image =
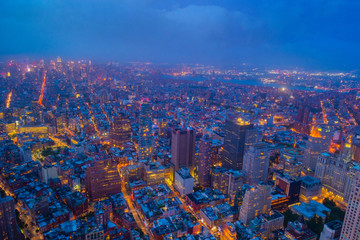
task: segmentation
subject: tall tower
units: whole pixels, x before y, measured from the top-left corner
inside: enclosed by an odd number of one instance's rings
[[[271,189],[269,186],[263,185],[259,185],[256,187],[252,187],[251,189],[247,190],[244,197],[243,202],[240,208],[239,219],[240,220],[246,225],[248,225],[250,221],[259,216],[263,214],[269,213],[271,208]]]
[[[140,113],[139,126],[139,159],[142,160],[147,160],[151,159],[152,149],[152,121],[151,119],[152,107],[149,103],[145,102],[144,101],[141,105]]]
[[[343,225],[341,233],[340,240],[352,240],[359,239],[360,233],[360,201],[359,197],[360,187],[360,172],[357,172],[355,176],[353,189],[351,193],[350,200],[347,208]]]
[[[177,171],[181,168],[185,167],[189,168],[191,174],[194,168],[195,148],[195,131],[192,129],[174,129],[172,132],[171,153],[172,157],[171,156],[171,161],[174,166],[174,170]]]
[[[301,106],[298,111],[297,113],[296,120],[298,122],[304,124],[309,124],[310,122],[309,116],[310,114],[310,108],[306,106]]]
[[[258,141],[258,132],[253,127],[253,125],[246,122],[240,118],[236,119],[227,119],[225,123],[225,128],[224,147],[221,158],[222,164],[224,168],[236,170],[242,170],[243,162],[243,158],[246,146],[247,145]]]
[[[308,106],[302,105],[298,110],[295,121],[294,126],[295,130],[302,133],[307,134],[309,134],[310,130],[310,125],[309,125],[311,121],[310,116],[310,109]]]
[[[119,147],[123,147],[125,142],[127,142],[131,140],[131,138],[132,134],[130,121],[128,117],[123,114],[118,115],[120,116],[115,117],[110,130],[110,139],[111,145]]]
[[[243,170],[247,172],[247,180],[248,184],[252,185],[261,183],[259,182],[261,181],[265,181],[267,180],[269,164],[269,154],[268,147],[266,143],[255,143],[255,144],[249,147],[246,151],[244,156],[243,169]]]
[[[21,233],[20,230],[17,225],[16,220],[15,212],[14,201],[12,197],[3,197],[5,198],[0,198],[0,239],[24,239],[24,237]]]
[[[317,159],[320,153],[328,151],[330,146],[330,140],[324,135],[323,137],[320,130],[321,128],[317,126],[313,126],[311,129],[310,134],[306,148],[305,153],[305,157],[304,166],[309,169],[313,171],[315,171],[316,167]]]
[[[208,136],[210,135],[205,135],[200,141],[199,151],[198,172],[198,180],[202,187],[203,186],[209,186],[211,183],[211,177],[210,173],[211,167],[211,159],[212,143],[212,139]]]

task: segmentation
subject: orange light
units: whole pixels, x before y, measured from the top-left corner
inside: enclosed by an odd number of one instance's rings
[[[9,108],[10,106],[11,99],[12,95],[12,93],[11,91],[8,95],[8,97],[6,103],[6,108]]]
[[[39,99],[39,104],[42,106],[44,106],[42,102],[43,100],[44,90],[46,82],[46,78],[44,74],[44,79],[42,84],[41,93]]]

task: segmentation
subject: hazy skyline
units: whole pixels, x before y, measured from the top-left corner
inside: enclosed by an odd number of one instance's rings
[[[309,1],[265,0],[192,1],[118,0],[101,1],[97,0],[46,0],[32,1],[15,0],[0,2],[1,13],[0,20],[2,35],[0,39],[0,60],[15,57],[41,58],[61,56],[67,58],[87,58],[100,61],[144,61],[177,63],[181,62],[213,64],[233,64],[246,63],[265,66],[304,67],[308,69],[343,70],[352,70],[359,69],[360,45],[360,34],[358,30],[360,1],[318,0]]]

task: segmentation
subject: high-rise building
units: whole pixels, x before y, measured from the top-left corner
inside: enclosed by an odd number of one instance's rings
[[[211,174],[210,176],[211,170],[211,161],[212,143],[212,139],[208,136],[210,135],[205,135],[200,141],[199,153],[198,170],[198,181],[200,185],[205,187],[210,186],[211,182]]]
[[[213,188],[219,190],[230,197],[231,202],[233,202],[238,191],[240,191],[245,181],[245,175],[243,172],[225,169],[223,168],[216,167],[211,169],[211,183]]]
[[[175,129],[172,131],[171,152],[171,161],[174,167],[174,171],[178,171],[180,168],[187,167],[192,175],[194,167],[195,149],[195,131],[191,129]]]
[[[309,124],[311,119],[310,118],[310,108],[306,106],[302,105],[298,110],[294,125],[294,129],[298,132],[305,134],[309,134],[310,130],[310,126]]]
[[[20,230],[17,225],[16,220],[15,211],[14,200],[12,197],[8,196],[9,197],[0,198],[0,239],[6,240],[19,239],[24,239],[24,237],[21,233]]]
[[[132,134],[130,121],[128,117],[123,114],[118,115],[120,116],[115,117],[110,130],[110,141],[111,145],[119,147],[124,147],[124,143],[131,141],[131,138]]]
[[[27,146],[24,146],[20,147],[20,153],[21,161],[24,162],[28,162],[32,161],[32,156],[31,149]]]
[[[329,150],[331,139],[328,135],[329,134],[322,133],[322,128],[317,126],[313,126],[311,130],[307,145],[306,144],[306,149],[304,159],[304,167],[312,171],[315,171],[317,160],[318,155],[323,152],[327,152]]]
[[[245,152],[243,165],[243,169],[247,174],[247,183],[251,185],[255,185],[260,183],[260,181],[266,181],[268,176],[269,162],[269,153],[267,144],[259,142],[260,143],[256,143],[248,148]]]
[[[301,123],[306,124],[310,123],[310,117],[309,119],[310,112],[310,108],[306,106],[301,106],[298,111],[297,113],[296,120],[297,122]]]
[[[315,173],[315,177],[319,179],[323,185],[323,190],[325,193],[333,195],[336,202],[346,205],[348,203],[351,191],[355,173],[359,171],[359,167],[355,163],[351,162],[344,162],[340,156],[334,154],[326,153],[322,153],[318,155],[317,163]]]
[[[243,162],[243,158],[246,147],[246,145],[250,145],[253,143],[257,142],[259,138],[259,134],[257,130],[253,128],[253,125],[247,122],[240,118],[236,119],[227,119],[225,123],[225,129],[224,146],[221,158],[223,168],[226,168],[236,170],[242,170]]]
[[[158,125],[159,129],[159,133],[158,133],[160,137],[164,137],[168,136],[168,124],[166,120],[167,119],[161,119],[160,121],[159,119]]]
[[[140,113],[139,126],[139,155],[139,159],[142,160],[147,160],[151,159],[152,151],[152,118],[151,120],[152,107],[149,103],[145,102],[144,101],[141,105]]]
[[[360,138],[360,136],[358,136],[351,146],[352,158],[354,161],[359,162],[360,162],[360,142],[358,138]]]
[[[340,240],[352,240],[359,239],[360,235],[360,200],[359,196],[360,190],[360,172],[359,172],[355,174],[354,184],[351,193],[349,202],[348,206],[346,210],[345,218],[343,224],[341,233]]]
[[[92,201],[95,200],[101,199],[110,195],[115,194],[121,192],[121,183],[119,173],[117,169],[117,164],[109,158],[104,160],[100,160],[96,161],[93,165],[87,168],[86,173],[86,191],[88,196]]]
[[[341,146],[340,153],[341,159],[345,162],[349,162],[353,160],[353,156],[351,146],[351,139],[347,139],[349,140],[344,141]]]
[[[255,187],[253,187],[245,192],[245,196],[244,197],[243,202],[240,208],[239,220],[240,220],[246,225],[247,225],[251,222],[250,221],[257,217],[261,216],[260,215],[269,213],[271,209],[271,199],[272,201],[271,192],[271,187],[266,185],[259,185]]]
[[[46,165],[41,168],[41,180],[46,183],[48,183],[50,180],[58,178],[58,167],[55,165]]]

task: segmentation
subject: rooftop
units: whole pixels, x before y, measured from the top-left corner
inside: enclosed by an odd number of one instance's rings
[[[341,229],[343,224],[342,222],[338,220],[333,220],[335,221],[332,221],[325,224],[332,230],[337,230]]]

